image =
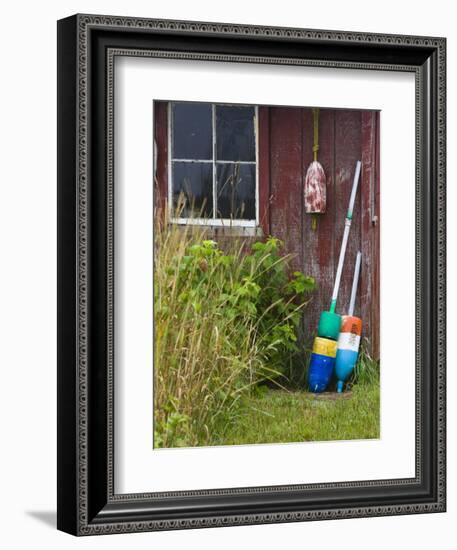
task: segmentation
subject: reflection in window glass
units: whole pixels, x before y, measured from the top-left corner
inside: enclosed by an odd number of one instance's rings
[[[255,143],[254,120],[255,107],[245,107],[218,105],[216,108],[216,134],[217,160],[234,161],[248,161],[255,162],[256,158]]]
[[[212,194],[213,180],[212,163],[190,162],[184,162],[174,161],[172,173],[173,181],[173,206],[175,214],[183,218],[204,218],[213,216],[213,203]]]
[[[255,164],[239,164],[235,163],[223,164],[217,163],[217,217],[225,219],[238,219],[251,220],[256,218],[255,205],[255,176],[256,178]]]
[[[212,108],[211,104],[201,103],[173,103],[173,158],[178,159],[186,159],[211,160],[213,155],[212,150]]]
[[[256,108],[252,106],[239,106],[218,104],[187,102],[170,102],[170,153],[171,171],[170,175],[172,218],[207,218],[211,221],[228,220],[242,220],[256,222],[256,141],[255,122]]]

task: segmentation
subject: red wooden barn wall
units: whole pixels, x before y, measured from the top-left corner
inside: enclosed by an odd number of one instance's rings
[[[320,312],[329,307],[356,161],[362,160],[361,178],[357,195],[337,306],[337,312],[345,313],[348,307],[356,252],[362,250],[362,265],[355,312],[363,321],[363,336],[368,338],[369,350],[376,359],[379,355],[379,112],[373,111],[321,109],[319,119],[319,146],[318,159],[324,167],[327,179],[327,209],[324,215],[319,216],[316,231],[311,228],[312,217],[304,212],[303,187],[306,170],[313,158],[313,118],[311,109],[286,107],[259,107],[259,185],[260,223],[265,235],[270,234],[284,241],[286,252],[292,254],[292,267],[314,277],[319,285],[305,313],[305,338],[310,342],[315,333]],[[156,206],[163,206],[167,191],[167,119],[165,102],[155,102],[155,139],[157,147],[157,159],[155,188],[158,199]]]
[[[362,160],[362,171],[353,216],[337,307],[337,312],[346,313],[349,303],[356,252],[362,250],[362,266],[355,313],[363,319],[364,335],[369,339],[369,348],[374,357],[379,358],[379,127],[379,113],[373,111],[320,109],[319,122],[319,146],[318,159],[323,166],[327,179],[327,211],[318,218],[316,231],[311,228],[312,217],[304,212],[303,187],[306,171],[313,158],[313,123],[312,110],[303,108],[265,107],[263,117],[268,117],[269,143],[264,142],[260,133],[260,150],[269,149],[269,176],[266,182],[270,186],[269,201],[269,233],[284,240],[286,251],[294,255],[292,267],[316,278],[318,289],[305,313],[305,335],[310,341],[316,329],[320,312],[329,308],[356,161]],[[260,188],[265,183],[260,180]]]

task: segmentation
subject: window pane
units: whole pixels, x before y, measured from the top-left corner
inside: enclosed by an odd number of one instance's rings
[[[255,220],[256,216],[255,209],[255,185],[256,177],[254,164],[223,164],[217,163],[217,217],[228,219],[236,219]]]
[[[254,121],[254,107],[220,106],[216,106],[216,134],[217,156],[217,160],[248,161],[256,161],[255,144]]]
[[[211,104],[203,103],[173,103],[173,143],[172,158],[185,159],[208,160],[212,160],[212,108]]]
[[[213,185],[212,170],[212,163],[190,162],[173,162],[173,168],[172,172],[173,182],[173,208],[175,209],[176,215],[182,218],[201,217],[212,217],[213,210],[212,189]]]

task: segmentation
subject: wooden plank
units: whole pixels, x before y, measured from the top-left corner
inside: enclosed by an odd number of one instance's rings
[[[361,174],[362,182],[362,231],[363,235],[362,242],[362,265],[359,292],[361,307],[361,315],[363,323],[363,336],[369,339],[371,345],[372,341],[371,327],[372,328],[372,265],[372,221],[373,213],[372,208],[374,184],[374,145],[373,122],[374,112],[365,110],[362,114],[362,170]]]
[[[271,188],[270,211],[271,234],[285,242],[285,252],[293,255],[291,265],[294,270],[302,269],[303,263],[302,228],[303,217],[302,212],[302,130],[301,109],[288,107],[271,107],[270,112],[270,184]]]
[[[375,122],[376,126],[374,131],[375,135],[375,184],[374,207],[374,218],[375,224],[373,228],[373,248],[372,255],[374,263],[372,289],[373,287],[372,302],[373,311],[372,316],[372,354],[375,359],[380,359],[380,231],[381,227],[380,196],[380,111],[375,112]]]
[[[369,351],[375,358],[379,358],[379,215],[376,211],[376,205],[379,201],[379,171],[377,167],[377,122],[378,114],[374,111],[362,111],[362,118],[362,249],[363,259],[360,285],[359,289],[361,309],[361,316],[364,324],[363,331],[364,336],[369,339]]]
[[[168,197],[168,102],[160,101],[154,101],[154,133],[155,147],[154,156],[156,163],[154,177],[154,206],[157,213],[161,212],[164,213]]]
[[[258,163],[259,185],[259,222],[265,236],[270,234],[270,144],[270,108],[266,106],[259,106],[258,111],[259,120],[258,123]]]
[[[326,213],[318,216],[315,231],[312,227],[312,215],[303,213],[303,264],[302,269],[305,274],[313,276],[316,280],[318,287],[305,311],[304,318],[304,336],[306,344],[310,344],[316,332],[319,318],[322,311],[329,308],[334,278],[334,261],[333,247],[335,215],[334,180],[334,134],[335,112],[329,109],[321,109],[319,115],[319,143],[318,160],[322,165],[326,174],[327,186],[327,198]],[[313,120],[312,109],[303,109],[303,141],[302,172],[304,180],[308,166],[313,161]]]
[[[354,173],[357,160],[361,160],[362,138],[362,120],[361,111],[351,110],[335,110],[335,222],[333,243],[334,247],[335,271],[337,266],[348,205],[353,182]],[[349,306],[353,275],[357,251],[361,250],[362,206],[362,196],[365,183],[362,175],[357,194],[354,207],[351,230],[349,237],[337,305],[337,313],[346,314]],[[360,317],[361,313],[362,296],[359,292],[355,308],[355,315]],[[366,272],[362,265],[361,276],[363,277]]]

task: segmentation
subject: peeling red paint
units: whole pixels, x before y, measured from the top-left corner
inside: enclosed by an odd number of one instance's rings
[[[379,209],[379,112],[372,111],[319,109],[319,159],[326,176],[326,206],[324,214],[319,215],[316,230],[312,228],[312,215],[308,214],[304,194],[305,174],[313,159],[313,118],[311,109],[286,107],[259,107],[259,208],[260,222],[264,235],[272,234],[285,242],[285,252],[292,254],[292,267],[316,278],[319,287],[305,313],[305,335],[309,341],[315,332],[321,310],[328,311],[334,280],[356,160],[362,160],[361,179],[357,196],[337,307],[338,312],[345,313],[348,307],[356,252],[362,250],[362,264],[358,297],[354,314],[363,318],[364,334],[370,341],[370,353],[379,358],[379,238],[380,234]],[[166,103],[155,102],[155,115],[163,129],[156,126],[155,133],[158,149],[156,195],[161,202],[166,195],[167,185],[167,142]]]
[[[154,118],[155,122],[154,129],[154,138],[156,149],[156,162],[154,184],[154,201],[156,208],[163,210],[165,206],[168,192],[168,106],[168,102],[158,101],[154,101]]]

